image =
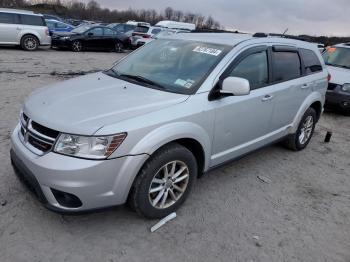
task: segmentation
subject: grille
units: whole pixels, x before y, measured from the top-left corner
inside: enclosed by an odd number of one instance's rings
[[[30,119],[30,118],[23,113],[22,112],[20,121],[21,127],[19,133],[21,140],[26,147],[34,153],[39,154],[37,155],[42,155],[50,151],[55,143],[56,140],[60,132],[43,126]]]
[[[335,90],[337,86],[337,84],[329,83],[328,88],[328,90]]]

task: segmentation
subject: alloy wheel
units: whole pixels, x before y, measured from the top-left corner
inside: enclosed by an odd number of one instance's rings
[[[26,39],[25,37],[24,44],[25,48],[28,50],[35,50],[37,47],[37,40],[33,37],[27,37]]]
[[[80,52],[82,50],[82,46],[81,42],[77,41],[75,41],[74,43],[73,41],[72,47],[73,51],[78,52]]]
[[[158,209],[165,209],[171,206],[177,202],[185,192],[188,185],[189,179],[189,168],[184,162],[176,160],[168,163],[162,166],[153,178],[150,185],[148,194],[149,196],[149,200],[152,206]]]
[[[313,129],[314,120],[312,116],[309,115],[304,121],[301,127],[299,137],[298,136],[299,142],[302,146],[303,145],[310,139]]]

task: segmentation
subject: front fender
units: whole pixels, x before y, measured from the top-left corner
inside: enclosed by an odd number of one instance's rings
[[[151,155],[157,150],[164,145],[175,140],[187,138],[188,139],[193,139],[200,143],[203,149],[205,157],[204,169],[206,170],[209,166],[210,160],[211,144],[211,140],[209,136],[205,130],[200,126],[194,123],[186,122],[178,122],[174,123],[170,123],[162,126],[154,130],[149,133],[133,147],[130,153],[132,155],[145,154]]]
[[[318,92],[313,92],[306,98],[301,106],[298,111],[294,119],[289,133],[292,134],[296,132],[298,128],[300,122],[307,109],[314,103],[316,102],[320,102],[323,108],[325,101],[325,96]]]

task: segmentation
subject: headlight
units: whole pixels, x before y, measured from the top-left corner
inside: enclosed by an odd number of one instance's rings
[[[71,38],[67,36],[66,36],[64,37],[60,37],[61,40],[67,40]]]
[[[61,154],[77,157],[92,159],[105,159],[111,155],[123,142],[127,135],[126,133],[121,133],[116,135],[99,137],[86,136],[82,136],[66,134],[61,134],[58,139],[55,146],[54,151]]]
[[[343,90],[341,91],[350,92],[350,83],[347,83],[343,85],[341,89]]]

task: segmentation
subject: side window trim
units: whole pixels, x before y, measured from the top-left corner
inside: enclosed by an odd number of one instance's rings
[[[269,47],[266,45],[260,45],[262,46],[258,46],[252,47],[244,51],[237,56],[229,65],[221,75],[219,78],[218,84],[221,85],[222,81],[229,76],[232,70],[241,62],[246,58],[251,55],[261,52],[265,51],[267,56],[268,76],[268,80],[266,84],[258,87],[251,91],[253,91],[271,85],[272,76],[271,63],[272,62],[270,57],[269,50],[268,52]]]
[[[273,45],[273,46],[269,48],[271,53],[271,66],[272,64],[271,71],[272,71],[271,84],[277,84],[286,82],[301,78],[305,76],[304,73],[305,70],[303,62],[302,57],[298,49],[299,48],[297,48],[290,46],[283,46]],[[300,63],[300,76],[286,80],[277,81],[273,81],[274,77],[275,69],[274,57],[274,53],[278,53],[279,52],[288,52],[295,53],[298,55]]]

